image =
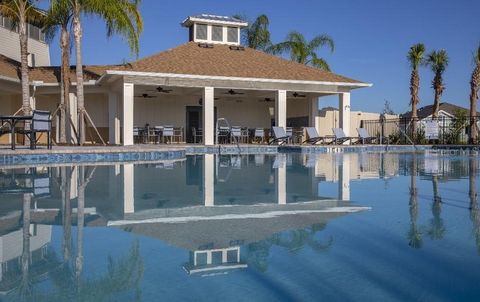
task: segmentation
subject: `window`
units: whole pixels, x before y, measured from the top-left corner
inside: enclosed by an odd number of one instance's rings
[[[40,40],[40,28],[37,27],[33,25],[29,24],[28,27],[28,36],[33,39],[38,40]]]
[[[223,41],[223,27],[221,26],[212,26],[212,40],[215,41]]]
[[[228,27],[227,30],[227,42],[238,43],[238,28],[234,27]]]
[[[205,24],[196,24],[196,39],[203,40],[207,40],[207,25]]]

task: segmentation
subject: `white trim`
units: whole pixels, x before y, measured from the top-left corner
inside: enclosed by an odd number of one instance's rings
[[[185,27],[189,27],[194,23],[196,22],[201,23],[215,24],[222,25],[231,25],[244,27],[248,26],[248,22],[238,22],[226,21],[207,19],[191,17],[188,17],[180,24]]]
[[[30,85],[40,87],[53,87],[60,86],[60,83],[53,83],[49,82],[45,83],[44,81],[32,81],[31,80]],[[97,80],[90,80],[84,82],[84,86],[92,86],[97,85]],[[77,82],[71,82],[71,86],[76,86],[77,84]]]
[[[0,80],[4,80],[14,82],[19,83],[22,82],[18,79],[13,78],[1,75],[0,76]]]
[[[174,77],[188,79],[220,80],[241,81],[265,82],[278,83],[303,84],[330,85],[353,87],[370,87],[374,84],[368,83],[359,83],[339,82],[317,81],[291,80],[261,78],[234,77],[222,76],[193,75],[191,74],[157,73],[153,72],[120,71],[114,70],[106,70],[104,74],[97,80],[97,84],[103,80],[104,76],[109,75],[135,76],[158,77]]]

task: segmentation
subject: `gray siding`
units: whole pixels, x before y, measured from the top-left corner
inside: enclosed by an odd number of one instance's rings
[[[4,55],[20,62],[20,52],[19,37],[18,33],[13,32],[5,28],[0,27],[0,54]],[[35,54],[35,62],[36,66],[50,66],[50,59],[49,48],[48,44],[29,38],[28,41],[28,46],[29,52]]]

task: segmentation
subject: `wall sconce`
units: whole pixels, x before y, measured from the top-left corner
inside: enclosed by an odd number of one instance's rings
[[[271,117],[273,117],[275,113],[275,109],[276,108],[272,107],[267,108],[269,109],[269,113]]]
[[[350,105],[345,105],[344,108],[344,110],[350,110]]]

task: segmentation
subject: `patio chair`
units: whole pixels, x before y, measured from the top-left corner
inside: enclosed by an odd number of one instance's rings
[[[217,129],[217,133],[218,143],[227,143],[230,138],[230,130],[228,127],[224,126],[219,126]]]
[[[230,143],[234,143],[239,142],[237,143],[243,142],[242,130],[241,127],[237,126],[232,126],[230,132]]]
[[[31,122],[30,129],[21,129],[16,132],[22,134],[28,137],[30,141],[30,149],[36,149],[37,143],[39,139],[37,136],[38,133],[47,133],[47,148],[50,149],[52,148],[51,135],[51,116],[49,111],[34,110],[33,113]]]
[[[377,141],[377,137],[373,136],[370,136],[366,128],[357,128],[357,131],[359,135],[358,141],[357,142],[362,144],[369,143],[373,143],[376,139]]]
[[[192,127],[192,131],[193,141],[196,145],[196,143],[201,143],[203,139],[202,129],[201,128],[197,129],[194,127]]]
[[[350,144],[354,143],[353,140],[358,140],[358,137],[347,137],[342,128],[332,128],[332,130],[334,134],[334,138],[332,142],[329,143],[332,144],[341,145],[349,140]]]
[[[164,143],[167,143],[167,138],[170,143],[172,143],[174,136],[174,130],[173,126],[164,126],[163,133],[163,137]]]
[[[272,127],[273,137],[268,143],[270,145],[277,142],[281,145],[282,145],[288,142],[289,138],[289,137],[286,133],[284,128],[282,127]]]
[[[291,127],[286,127],[286,131],[285,132],[287,137],[288,135],[288,143],[292,143],[293,137],[293,128]]]
[[[334,138],[330,136],[327,136],[323,137],[319,135],[315,127],[306,127],[305,129],[307,133],[308,139],[305,140],[301,143],[308,143],[313,145],[319,142],[325,141],[326,138]]]
[[[258,142],[263,143],[265,140],[265,132],[263,128],[255,128],[254,133],[254,140],[255,142],[260,141]]]

